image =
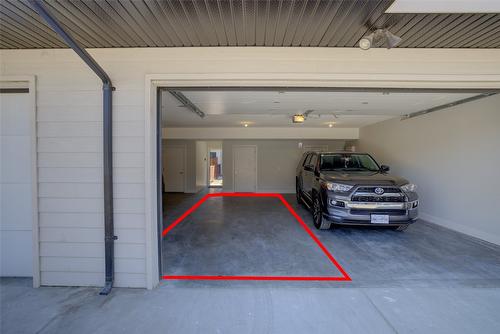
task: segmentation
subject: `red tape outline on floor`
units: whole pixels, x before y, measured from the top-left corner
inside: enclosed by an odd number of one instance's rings
[[[255,276],[242,276],[186,275],[163,275],[162,278],[166,280],[236,280],[289,281],[352,281],[347,273],[333,256],[290,205],[281,194],[273,193],[211,193],[206,195],[166,228],[162,231],[162,237],[164,237],[176,226],[205,202],[208,198],[217,197],[274,197],[280,199],[283,204],[299,223],[301,226],[314,241],[327,257],[330,261],[340,272],[343,276]]]

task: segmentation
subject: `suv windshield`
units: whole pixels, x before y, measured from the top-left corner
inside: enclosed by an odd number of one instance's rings
[[[379,171],[380,168],[376,162],[367,154],[357,154],[343,153],[341,154],[327,154],[321,155],[320,166],[320,170],[327,171],[341,170],[346,171]]]

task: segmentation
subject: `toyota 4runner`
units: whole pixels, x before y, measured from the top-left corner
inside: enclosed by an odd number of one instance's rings
[[[384,165],[379,165],[368,153],[338,152],[306,152],[302,157],[297,168],[296,177],[296,191],[297,201],[306,205],[312,212],[315,227],[319,229],[329,229],[332,224],[353,225],[389,226],[397,230],[403,231],[418,218],[418,198],[415,185],[402,178],[388,175],[389,167]]]

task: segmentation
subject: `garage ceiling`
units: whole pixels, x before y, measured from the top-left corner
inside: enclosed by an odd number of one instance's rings
[[[253,90],[178,90],[203,112],[206,116],[202,118],[183,105],[167,91],[162,92],[162,118],[164,127],[234,127],[241,126],[246,123],[250,126],[263,127],[327,127],[330,123],[336,127],[357,128],[392,118],[405,115],[476,96],[478,93],[408,92],[351,92],[329,91],[283,91],[269,90],[265,91]],[[293,114],[305,114],[309,110],[309,115],[303,124],[292,124],[292,118]]]
[[[385,13],[394,0],[224,0],[79,0],[46,0],[49,9],[85,48],[124,47],[236,46],[259,46],[356,47],[360,38],[375,28],[387,28],[404,39],[398,47],[407,48],[500,48],[500,13],[444,14],[421,14]],[[6,49],[43,48],[66,48],[65,44],[31,8],[27,0],[1,0],[0,5],[0,48]]]

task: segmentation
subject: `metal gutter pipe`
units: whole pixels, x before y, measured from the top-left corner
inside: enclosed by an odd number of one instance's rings
[[[113,209],[113,174],[112,151],[112,93],[114,89],[110,78],[107,74],[85,49],[79,45],[71,35],[67,32],[50,12],[47,8],[43,0],[29,0],[30,4],[55,32],[68,44],[102,81],[103,87],[103,179],[104,197],[105,257],[105,285],[100,292],[101,296],[109,294],[113,286],[114,276],[114,242],[117,238],[114,234]]]

